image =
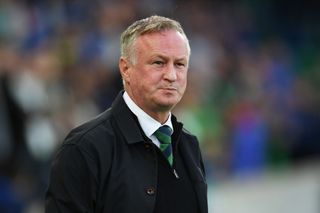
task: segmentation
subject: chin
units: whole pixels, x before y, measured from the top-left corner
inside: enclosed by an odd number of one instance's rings
[[[170,110],[178,103],[180,99],[175,97],[176,98],[165,98],[165,100],[163,99],[158,101],[158,105],[162,107],[161,108],[165,109],[169,109]]]

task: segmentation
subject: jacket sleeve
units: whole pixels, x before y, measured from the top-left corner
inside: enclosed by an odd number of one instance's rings
[[[64,144],[57,154],[53,162],[51,170],[49,186],[46,194],[45,211],[47,213],[72,213],[76,212],[81,213],[88,213],[93,212],[96,204],[97,180],[95,173],[94,163],[92,158],[80,147],[75,144]]]

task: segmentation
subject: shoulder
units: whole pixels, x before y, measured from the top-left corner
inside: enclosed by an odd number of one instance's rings
[[[115,133],[114,132],[113,118],[110,110],[106,110],[106,111],[89,121],[83,124],[72,129],[63,142],[58,152],[63,151],[71,149],[76,149],[80,153],[90,158],[95,158],[98,156],[103,156],[102,149],[105,153],[106,150],[111,150],[112,145],[115,140],[114,138]]]
[[[190,132],[190,131],[183,127],[182,129],[182,133],[183,133],[189,136],[194,137],[196,136],[194,135]]]
[[[197,136],[193,134],[188,130],[184,128],[183,128],[181,132],[181,141],[184,146],[185,146],[189,149],[193,151],[199,151],[200,149],[200,145]]]
[[[112,117],[110,111],[111,110],[107,110],[91,120],[76,127],[70,131],[70,132],[65,139],[64,144],[74,144],[79,143],[85,139],[86,140],[93,140],[102,139],[98,136],[107,135],[112,135]]]
[[[199,142],[198,141],[197,137],[188,130],[186,128],[182,128],[182,135],[187,138],[195,142]]]

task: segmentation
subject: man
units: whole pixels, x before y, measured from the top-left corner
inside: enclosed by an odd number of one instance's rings
[[[119,66],[123,81],[125,91],[120,93],[113,103],[112,107],[93,120],[71,131],[57,154],[53,163],[50,182],[46,198],[46,213],[62,212],[141,213],[208,213],[205,175],[198,142],[196,137],[187,132],[171,113],[172,108],[181,100],[186,88],[190,49],[186,35],[178,22],[164,17],[152,16],[135,22],[124,31],[121,37],[121,56],[119,62]]]

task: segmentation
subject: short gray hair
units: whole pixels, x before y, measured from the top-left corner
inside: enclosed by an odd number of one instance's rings
[[[140,36],[146,34],[155,32],[159,32],[167,30],[174,30],[182,34],[186,39],[188,46],[189,56],[190,54],[190,48],[188,40],[186,35],[179,22],[176,21],[172,19],[161,16],[154,15],[149,17],[139,20],[135,22],[126,29],[121,35],[121,56],[127,58],[133,63],[135,59],[133,57],[134,53],[133,52],[133,45],[136,39]]]

